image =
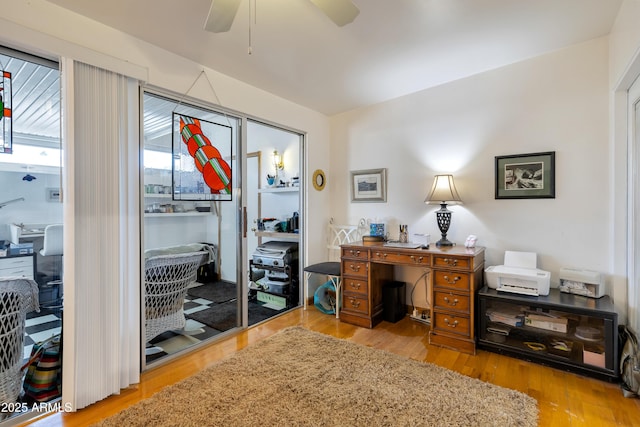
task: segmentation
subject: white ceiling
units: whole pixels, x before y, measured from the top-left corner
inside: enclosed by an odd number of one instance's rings
[[[243,0],[233,25],[228,33],[211,34],[203,29],[211,0],[48,0],[54,3],[279,96],[329,115],[391,99],[608,34],[623,0],[352,0],[361,11],[354,22],[339,28],[308,0]],[[248,16],[255,3],[256,7],[255,21]],[[252,55],[248,54],[250,21]]]
[[[23,144],[49,146],[59,146],[60,128],[60,89],[59,72],[55,64],[40,60],[38,64],[20,59],[27,57],[13,51],[0,48],[0,68],[11,73],[11,89],[12,127],[14,142]]]

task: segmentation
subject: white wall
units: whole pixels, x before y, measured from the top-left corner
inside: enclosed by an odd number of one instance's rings
[[[439,238],[435,215],[438,205],[425,205],[423,201],[436,173],[453,173],[464,205],[452,207],[453,217],[448,239],[462,245],[468,233],[479,235],[478,245],[486,246],[486,265],[502,264],[505,249],[538,252],[538,267],[552,272],[552,282],[557,283],[559,269],[564,266],[591,269],[609,273],[608,256],[610,241],[608,234],[610,215],[607,199],[609,178],[608,149],[608,38],[603,38],[511,65],[370,107],[346,113],[332,118],[332,170],[334,179],[344,184],[331,187],[332,213],[342,221],[354,223],[360,218],[381,217],[387,222],[392,236],[397,235],[398,223],[409,224],[409,233],[430,232],[433,242]],[[498,200],[494,198],[494,156],[543,151],[556,151],[556,199]],[[350,203],[349,170],[388,168],[388,203]],[[617,307],[624,307],[625,289],[611,289]],[[420,272],[406,272],[405,280],[412,283]]]
[[[300,169],[300,138],[297,134],[257,123],[248,123],[247,152],[261,152],[261,175],[259,179],[260,187],[265,188],[269,187],[266,176],[275,174],[275,169],[273,163],[273,151],[277,150],[283,159],[284,169],[278,171],[278,181],[290,182],[293,177],[299,176]],[[284,220],[292,216],[294,211],[299,211],[299,198],[297,193],[288,193],[291,197],[275,194],[264,193],[261,197],[261,212],[263,217],[272,217]],[[252,222],[254,218],[249,218],[251,228]]]
[[[640,25],[637,24],[640,20],[640,0],[625,0],[621,6],[615,23],[610,34],[610,87],[615,87],[616,83],[620,81],[630,65],[630,61],[640,48]]]

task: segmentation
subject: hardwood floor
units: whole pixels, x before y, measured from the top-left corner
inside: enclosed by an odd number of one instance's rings
[[[413,359],[432,363],[484,381],[524,392],[537,399],[540,411],[539,426],[640,426],[640,399],[624,399],[618,385],[601,381],[488,352],[480,351],[474,356],[434,346],[428,344],[427,327],[407,317],[395,324],[384,322],[371,330],[341,323],[331,316],[322,314],[312,307],[307,311],[298,309],[208,346],[142,374],[141,383],[122,391],[120,395],[110,397],[76,413],[56,413],[31,422],[32,426],[85,426],[98,421],[150,396],[164,387],[190,376],[217,361],[288,326],[299,325],[312,330],[365,345],[399,354]]]

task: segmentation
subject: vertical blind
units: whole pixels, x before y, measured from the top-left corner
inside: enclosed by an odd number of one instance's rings
[[[140,295],[139,155],[138,83],[130,78],[66,58],[62,63],[64,114],[63,136],[64,146],[63,188],[65,221],[64,254],[65,309],[63,324],[63,400],[77,410],[118,392],[123,388],[139,381],[140,363]]]

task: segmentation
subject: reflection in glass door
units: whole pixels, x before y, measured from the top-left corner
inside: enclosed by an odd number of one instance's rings
[[[240,203],[238,191],[240,173],[238,161],[240,120],[202,105],[175,100],[157,93],[145,92],[143,96],[144,178],[143,199],[144,221],[143,228],[144,268],[143,293],[145,321],[143,336],[145,346],[144,361],[146,365],[172,356],[241,325],[240,279],[238,265],[240,235],[238,214]]]
[[[247,119],[247,150],[254,156],[247,159],[247,183],[246,187],[247,201],[247,221],[250,225],[247,237],[247,264],[246,271],[249,277],[247,306],[248,310],[248,325],[250,326],[284,313],[301,305],[301,300],[302,232],[299,221],[302,216],[302,197],[300,177],[303,173],[302,167],[303,137],[301,133],[278,126]]]
[[[59,342],[61,334],[64,287],[62,274],[63,252],[61,234],[52,232],[61,230],[64,216],[60,195],[62,166],[60,97],[60,73],[57,63],[0,46],[0,67],[4,76],[0,85],[0,112],[7,108],[6,114],[0,114],[0,184],[0,285],[0,345],[3,362],[0,371],[4,382],[0,387],[0,404],[32,408],[33,394],[22,393],[24,373],[20,369],[30,357],[35,345],[47,340]],[[0,411],[0,423],[16,424],[21,411]],[[27,296],[37,285],[40,309],[27,302]],[[28,311],[16,310],[16,297]],[[35,282],[14,281],[18,276]],[[52,400],[60,396],[49,391]],[[13,143],[10,149],[6,143],[10,138]],[[7,137],[11,125],[13,138]],[[44,251],[45,241],[51,250]]]

